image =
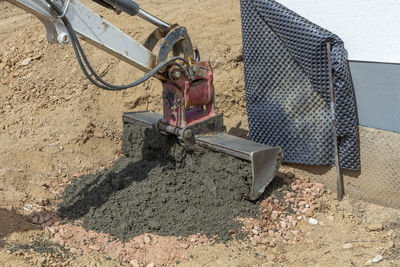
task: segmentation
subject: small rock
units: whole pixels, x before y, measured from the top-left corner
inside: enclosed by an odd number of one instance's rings
[[[262,242],[261,238],[259,236],[255,236],[253,237],[254,241],[258,244],[261,244]]]
[[[233,235],[234,233],[235,235],[235,230],[229,230],[229,234]]]
[[[215,69],[216,68],[223,66],[226,62],[222,60],[217,60],[214,65]]]
[[[378,263],[383,260],[383,259],[382,255],[377,255],[374,259],[370,260],[368,260],[365,264],[366,266],[370,266],[374,264],[372,263]]]
[[[11,254],[11,251],[10,250],[6,250],[6,254]]]
[[[397,233],[392,229],[390,230],[386,233],[386,236],[391,238],[394,239],[397,237]]]
[[[306,211],[305,215],[308,217],[312,217],[313,215],[313,211],[309,209],[309,210]]]
[[[374,263],[378,263],[383,260],[383,256],[382,255],[378,255],[371,261]]]
[[[27,204],[22,208],[27,211],[31,211],[33,207],[31,204]]]
[[[268,237],[270,238],[274,238],[275,236],[275,232],[272,230],[268,230]]]
[[[314,186],[317,190],[321,191],[325,189],[325,185],[320,183],[315,183]]]
[[[49,189],[51,187],[46,183],[45,182],[40,185],[46,189]]]
[[[313,225],[318,225],[318,220],[317,220],[313,218],[309,218],[309,223]]]
[[[300,201],[298,205],[301,207],[303,207],[307,205],[307,202],[305,201]]]
[[[372,224],[368,225],[368,230],[371,231],[382,231],[383,229],[383,228],[382,224]]]
[[[89,249],[96,251],[98,251],[102,248],[100,246],[96,245],[91,245],[90,244]]]
[[[42,55],[40,54],[33,56],[32,60],[33,59],[36,60],[41,59]]]
[[[99,131],[95,131],[94,134],[95,137],[102,139],[105,137],[103,132]]]
[[[24,59],[21,63],[22,66],[27,66],[31,63],[33,59],[31,58],[28,58]]]
[[[267,258],[269,261],[273,261],[276,260],[276,255],[274,254],[269,254],[268,256],[267,254]]]
[[[46,262],[46,258],[44,257],[39,257],[37,262],[41,264],[44,264]]]
[[[180,246],[181,248],[185,249],[189,248],[189,244],[185,243],[181,243]]]
[[[48,229],[51,234],[53,235],[58,231],[53,227],[49,227]]]
[[[154,267],[156,265],[154,263],[150,263],[145,266],[147,267]]]
[[[144,243],[149,244],[151,241],[151,239],[147,234],[144,238]]]
[[[342,245],[343,249],[349,249],[353,248],[353,245],[350,243],[346,243]]]
[[[393,241],[389,241],[387,244],[387,248],[390,249],[394,247],[394,242]]]
[[[132,267],[140,267],[139,263],[137,262],[139,261],[133,260],[132,260],[129,262]]]

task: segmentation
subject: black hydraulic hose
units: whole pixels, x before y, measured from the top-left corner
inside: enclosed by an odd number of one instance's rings
[[[108,83],[101,78],[94,70],[88,60],[80,44],[79,40],[74,31],[69,21],[66,17],[63,17],[62,20],[70,36],[72,45],[78,62],[82,70],[85,75],[89,80],[91,82],[98,87],[106,90],[115,91],[123,90],[134,87],[146,81],[159,72],[163,68],[170,65],[174,65],[181,69],[184,74],[187,78],[190,78],[192,72],[190,68],[189,62],[184,58],[180,57],[173,57],[168,61],[160,63],[158,66],[147,73],[139,79],[127,85],[115,85]],[[45,0],[59,15],[63,14],[61,10],[55,3],[50,0]],[[186,70],[184,66],[176,61],[179,60],[185,62],[185,63],[189,70],[190,71]],[[96,80],[92,78],[82,61],[82,58],[90,72],[95,78]]]
[[[95,2],[100,5],[104,7],[115,11],[115,7],[114,7],[108,3],[103,1],[104,0],[92,0]]]

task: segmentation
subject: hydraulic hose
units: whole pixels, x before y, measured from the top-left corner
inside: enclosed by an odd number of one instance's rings
[[[88,60],[83,50],[79,40],[73,28],[68,19],[65,16],[61,18],[67,30],[70,37],[73,48],[78,62],[84,74],[88,79],[92,83],[98,87],[104,89],[104,90],[117,91],[128,89],[136,86],[146,81],[156,74],[162,69],[167,66],[174,65],[178,67],[189,80],[193,71],[192,71],[188,61],[182,57],[174,57],[165,62],[160,63],[159,65],[147,73],[139,79],[129,84],[125,85],[114,85],[107,82],[102,79],[95,71]],[[55,11],[59,15],[63,14],[61,8],[51,0],[45,0]],[[177,59],[183,61],[186,65],[188,69],[187,69],[181,64],[177,62],[176,63]],[[91,77],[93,74],[94,78]]]

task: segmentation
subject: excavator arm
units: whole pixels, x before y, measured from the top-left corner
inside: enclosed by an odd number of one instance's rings
[[[146,72],[155,67],[156,61],[156,57],[153,53],[126,34],[120,30],[78,1],[71,0],[62,5],[65,12],[65,17],[67,17],[78,37],[116,57]],[[64,24],[45,0],[6,0],[9,2],[35,15],[45,26],[47,39],[50,43],[56,43],[57,41],[63,45],[68,44],[71,39]]]
[[[63,45],[72,44],[79,64],[87,78],[98,87],[108,90],[124,90],[135,86],[154,76],[160,80],[163,88],[162,94],[163,102],[163,115],[150,112],[132,112],[123,114],[124,124],[135,123],[154,129],[158,132],[167,135],[174,135],[187,144],[197,144],[208,149],[227,154],[251,162],[252,168],[252,175],[249,198],[254,200],[261,196],[267,186],[272,180],[280,165],[283,151],[278,147],[272,147],[226,134],[222,115],[216,113],[213,80],[213,71],[209,61],[200,61],[199,52],[193,48],[192,43],[185,27],[169,24],[140,9],[139,5],[130,0],[93,0],[96,2],[119,13],[124,12],[132,16],[136,15],[157,26],[144,43],[140,44],[85,6],[77,0],[5,0],[33,14],[40,19],[46,28],[48,41],[52,43],[58,42]],[[105,82],[92,68],[78,40],[82,39],[147,73],[142,78],[127,85],[115,85]],[[158,44],[158,54],[152,52]]]
[[[157,56],[150,50],[95,13],[77,0],[53,1],[52,2],[62,8],[63,14],[58,15],[50,5],[44,0],[5,0],[19,7],[36,16],[45,25],[47,39],[50,43],[54,43],[58,42],[63,45],[67,45],[70,41],[71,37],[66,28],[61,18],[64,17],[68,19],[78,37],[137,68],[145,72],[147,72],[156,67],[157,61]],[[167,31],[171,29],[169,25],[146,12],[140,9],[136,3],[136,11],[129,9],[126,4],[121,7],[115,7],[109,3],[120,1],[111,1],[106,2],[102,1],[105,5],[118,11],[126,11],[130,14],[137,14],[160,27],[158,31]],[[135,3],[131,1],[122,1],[120,2],[128,2]]]

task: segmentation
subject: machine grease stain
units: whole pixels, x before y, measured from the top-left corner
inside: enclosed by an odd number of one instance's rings
[[[164,236],[187,236],[199,233],[212,237],[217,234],[222,242],[231,239],[229,229],[240,233],[241,224],[235,218],[257,217],[259,205],[248,200],[249,185],[247,180],[251,175],[251,167],[249,163],[226,155],[217,153],[198,147],[182,146],[174,136],[161,136],[152,129],[142,127],[136,124],[125,124],[122,147],[125,157],[118,159],[111,168],[97,173],[84,176],[78,179],[64,191],[59,209],[60,215],[65,219],[71,220],[80,219],[86,229],[110,234],[124,241],[144,233],[152,233]]]

